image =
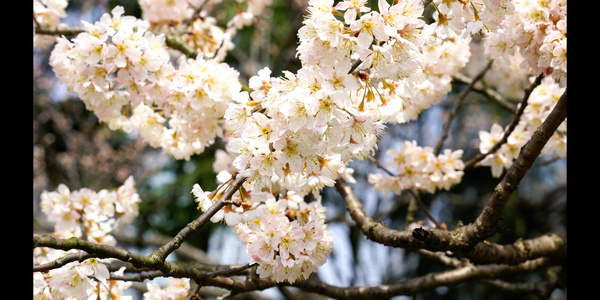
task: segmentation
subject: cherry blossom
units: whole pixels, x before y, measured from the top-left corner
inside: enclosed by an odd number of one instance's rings
[[[518,49],[524,60],[522,67],[530,68],[533,74],[545,73],[552,76],[564,85],[566,76],[566,1],[562,0],[542,1],[534,1],[525,0],[521,1],[513,1],[514,13],[508,14],[498,26],[499,30],[490,32],[486,38],[488,44],[493,47],[499,44],[506,44],[509,48]]]
[[[247,81],[249,90],[243,91],[239,72],[223,61],[238,30],[253,23],[271,0],[248,0],[229,21],[221,22],[203,11],[193,16],[201,1],[140,1],[144,19],[124,15],[124,8],[118,6],[94,23],[83,22],[85,31],[72,39],[58,37],[49,61],[56,75],[110,129],[134,133],[152,147],[159,148],[176,159],[188,160],[221,138],[227,145],[219,151],[214,165],[219,185],[214,191],[206,191],[197,183],[190,189],[199,210],[206,212],[224,193],[237,175],[247,179],[226,206],[210,218],[210,222],[223,222],[233,228],[257,267],[257,275],[291,283],[305,279],[325,263],[333,247],[333,238],[327,227],[320,192],[342,178],[353,183],[351,162],[372,156],[387,126],[416,120],[420,113],[438,103],[451,90],[453,78],[472,58],[473,33],[483,35],[483,51],[502,65],[496,69],[517,76],[543,73],[547,76],[533,92],[518,124],[498,150],[486,156],[479,165],[491,167],[492,176],[499,177],[562,95],[566,76],[566,1],[501,0],[433,1],[433,22],[425,22],[423,1],[378,1],[376,9],[365,0],[309,0],[306,16],[298,33],[297,55],[302,67],[274,78],[270,67],[263,67]],[[132,176],[118,189],[94,191],[86,187],[72,192],[65,184],[41,195],[41,209],[55,225],[55,236],[83,238],[97,243],[115,244],[110,232],[122,224],[131,223],[137,215],[140,199]],[[387,168],[395,175],[369,174],[368,181],[379,191],[398,194],[410,188],[432,193],[453,188],[463,177],[462,150],[445,149],[439,154],[412,141],[404,141],[399,148],[386,150]],[[115,294],[128,284],[108,281],[108,272],[100,259],[72,263],[46,274],[34,273],[34,296],[61,295],[85,298],[109,286]],[[149,282],[143,299],[188,298],[189,279],[172,279],[164,288]],[[59,19],[65,16],[66,1],[35,1],[34,14],[38,23],[47,26],[59,26]],[[172,57],[167,50],[165,33],[179,32],[184,43],[195,46],[197,57]],[[488,153],[508,129],[494,123],[489,131],[480,130],[480,153]],[[562,157],[566,155],[566,121],[550,140],[542,152]],[[47,262],[66,254],[61,251],[36,250],[35,261]],[[502,88],[522,91],[511,81]],[[39,46],[47,42],[33,36]],[[315,199],[307,204],[305,197]]]
[[[65,9],[68,7],[68,0],[34,0],[33,2],[34,22],[44,27],[48,27],[48,28],[65,26],[60,21],[67,16]],[[55,39],[54,36],[34,34],[34,46],[42,48],[46,48],[54,43]]]
[[[112,16],[105,14],[93,25],[88,23],[85,27],[87,31],[78,35],[72,42],[59,37],[59,45],[51,54],[50,63],[60,80],[64,82],[69,90],[78,94],[88,108],[96,114],[101,122],[106,122],[111,129],[121,129],[127,132],[134,130],[152,147],[160,148],[178,159],[188,159],[194,154],[200,153],[218,137],[222,135],[220,121],[227,108],[227,103],[241,91],[241,85],[237,80],[239,73],[227,65],[214,59],[207,59],[201,54],[194,59],[181,59],[177,67],[172,65],[166,48],[164,35],[156,35],[148,31],[147,22],[123,15],[124,9],[119,6],[113,9]]]
[[[259,215],[257,219],[241,223],[236,226],[236,231],[241,240],[245,243],[247,252],[251,254],[253,260],[259,263],[257,272],[261,278],[273,276],[278,282],[285,281],[292,283],[298,280],[305,279],[321,265],[325,263],[325,259],[332,250],[333,239],[324,222],[323,208],[316,201],[306,207],[306,213],[296,215],[295,219],[291,222],[281,210],[286,202],[276,202],[277,205],[270,209],[265,205],[258,207]],[[307,216],[302,218],[303,214]]]
[[[143,295],[143,300],[163,300],[167,299],[172,300],[181,300],[188,299],[188,296],[190,287],[190,283],[188,278],[170,278],[164,287],[161,287],[158,283],[150,282],[146,284],[147,290]]]
[[[481,162],[481,166],[490,166],[493,177],[499,177],[505,169],[509,168],[512,163],[518,156],[521,147],[527,143],[533,134],[536,128],[541,125],[565,90],[552,77],[545,77],[539,86],[534,89],[529,97],[527,104],[517,125],[508,137],[506,142],[495,152],[488,155]],[[542,154],[547,155],[554,155],[557,157],[566,157],[566,120],[563,123],[550,139],[550,141],[543,147]],[[480,139],[480,153],[488,153],[491,147],[500,141],[504,134],[504,129],[498,123],[493,123],[489,132],[484,130],[480,131],[479,135]]]
[[[460,183],[463,175],[464,164],[462,161],[463,150],[455,150],[445,149],[442,154],[434,155],[432,147],[419,147],[415,141],[404,141],[399,150],[393,149],[386,150],[386,154],[391,160],[385,164],[387,170],[393,172],[394,175],[385,175],[378,173],[373,173],[369,174],[368,179],[369,183],[373,184],[375,190],[392,192],[398,194],[405,190],[414,188],[432,193],[438,190],[448,190],[456,184]]]
[[[129,224],[138,214],[138,206],[141,201],[135,189],[133,177],[129,177],[122,186],[113,191],[109,191],[104,189],[97,192],[86,187],[72,192],[65,184],[60,184],[56,191],[44,191],[41,195],[41,201],[40,206],[42,211],[47,217],[49,221],[55,223],[55,234],[66,238],[75,236],[81,238],[85,236],[91,241],[110,244],[115,240],[108,234],[121,224]]]
[[[131,223],[138,214],[138,205],[141,200],[136,192],[134,178],[130,176],[121,186],[113,190],[106,190],[94,191],[88,188],[71,191],[65,184],[60,184],[55,191],[44,191],[41,195],[40,209],[47,217],[48,221],[55,223],[53,236],[64,238],[75,237],[102,244],[115,245],[117,241],[109,234],[121,225]],[[34,299],[41,299],[45,296],[51,295],[55,297],[75,297],[79,299],[88,299],[91,295],[105,294],[120,295],[131,283],[109,280],[109,273],[104,260],[91,258],[80,262],[71,262],[60,268],[53,269],[48,272],[34,272]],[[53,261],[69,253],[74,253],[78,250],[67,252],[60,250],[35,248],[34,261],[39,264]]]

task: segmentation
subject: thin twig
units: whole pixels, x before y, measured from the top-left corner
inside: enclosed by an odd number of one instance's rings
[[[410,194],[412,195],[414,199],[421,209],[434,224],[439,228],[441,226],[431,214],[426,206],[422,201],[420,198],[420,193],[418,190],[414,189],[409,189]],[[384,171],[389,175],[393,177],[397,177],[399,176],[395,174],[389,170],[380,163],[373,157],[368,155],[368,159],[372,161],[376,166]]]
[[[191,289],[191,293],[189,295],[187,299],[189,300],[200,299],[202,298],[196,298],[196,294],[197,295],[199,296],[199,292],[202,286],[202,285],[197,282],[196,283],[195,288]]]
[[[217,270],[203,273],[203,275],[214,277],[215,276],[229,276],[237,274],[242,271],[252,267],[257,264],[254,262],[250,262],[252,263],[248,263],[241,266],[224,268],[224,269]]]
[[[378,160],[371,156],[368,156],[368,159],[372,161],[376,166],[384,171],[389,175],[394,177],[398,176],[389,170],[378,161]]]
[[[411,194],[418,204],[421,209],[425,214],[436,226],[436,228],[441,228],[441,226],[439,222],[433,217],[424,203],[422,202],[419,191],[415,189],[409,189],[410,194]]]
[[[355,71],[358,67],[363,61],[360,59],[356,59],[358,60],[354,61],[348,73],[349,74],[350,74]]]
[[[447,137],[453,120],[456,115],[461,107],[465,99],[468,94],[473,88],[476,83],[483,78],[485,74],[491,67],[493,63],[491,59],[483,70],[479,72],[469,85],[464,89],[455,106],[452,112],[449,114],[448,119],[444,126],[442,135],[434,149],[433,154],[438,155],[441,151],[442,145]]]
[[[82,251],[75,253],[70,253],[50,262],[42,264],[34,265],[33,272],[43,272],[62,267],[67,264],[76,261],[81,262],[89,258],[95,257],[93,255]]]
[[[473,91],[483,94],[484,96],[500,105],[502,108],[513,114],[516,113],[517,109],[515,105],[510,102],[497,92],[490,88],[483,86],[482,82],[478,82],[473,86]],[[474,80],[461,73],[454,74],[454,80],[467,84],[471,84]]]
[[[474,167],[476,163],[477,163],[483,159],[488,155],[493,153],[497,151],[503,144],[507,142],[508,138],[512,133],[518,124],[520,120],[525,108],[527,105],[530,96],[534,89],[541,84],[541,81],[544,76],[542,72],[542,74],[538,75],[532,84],[525,91],[524,96],[516,113],[501,139],[494,144],[486,153],[481,153],[472,159],[465,163],[464,170]]]
[[[236,179],[231,183],[229,187],[221,197],[206,211],[195,220],[190,223],[179,232],[172,240],[155,251],[151,256],[158,261],[164,262],[167,256],[175,250],[179,248],[182,243],[187,240],[190,235],[209,221],[211,217],[224,207],[229,204],[229,201],[233,195],[242,185],[245,182],[246,178],[238,175]]]

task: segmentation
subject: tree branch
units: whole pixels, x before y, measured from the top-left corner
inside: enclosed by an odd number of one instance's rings
[[[481,153],[469,161],[465,163],[464,169],[468,169],[474,167],[476,163],[480,161],[486,157],[486,156],[495,152],[505,143],[507,142],[508,138],[512,133],[518,124],[526,106],[527,106],[528,100],[531,94],[536,87],[540,85],[543,78],[543,74],[540,74],[534,81],[529,88],[525,89],[525,94],[516,113],[504,134],[502,138],[487,151],[487,153]]]
[[[251,264],[210,272],[206,272],[190,266],[181,266],[166,262],[158,266],[152,258],[137,255],[125,250],[106,245],[96,244],[74,238],[65,240],[52,237],[48,235],[40,236],[34,236],[34,247],[47,247],[66,250],[77,249],[88,251],[98,258],[115,258],[125,261],[129,261],[136,267],[158,268],[158,270],[143,271],[137,274],[119,275],[111,274],[111,279],[118,280],[140,281],[157,277],[166,276],[181,278],[189,278],[205,286],[215,286],[229,290],[234,293],[262,290],[279,284],[272,278],[258,278],[242,281],[227,277],[235,274],[252,266]],[[418,293],[440,286],[451,286],[475,279],[494,279],[510,275],[530,273],[552,265],[554,261],[549,258],[539,258],[514,265],[482,265],[476,266],[467,262],[455,269],[443,272],[434,273],[404,281],[385,285],[353,287],[336,287],[314,279],[299,281],[289,285],[299,288],[305,291],[317,293],[336,298],[351,298],[374,299],[399,295],[409,295]]]
[[[463,226],[451,231],[436,229],[427,230],[423,229],[407,230],[402,231],[389,228],[382,222],[377,222],[366,215],[362,205],[355,195],[352,189],[345,181],[339,179],[336,183],[336,188],[345,201],[350,215],[364,235],[371,240],[387,246],[399,247],[411,250],[424,249],[431,251],[451,251],[464,258],[468,258],[475,263],[495,263],[514,264],[549,255],[555,255],[561,257],[566,257],[566,238],[556,234],[548,234],[534,239],[519,241],[511,245],[500,245],[487,242],[482,242],[472,245],[464,239]]]
[[[46,263],[42,264],[34,265],[33,272],[44,272],[53,269],[59,268],[69,263],[77,261],[81,262],[85,260],[94,256],[89,254],[85,252],[79,252],[77,253],[69,253],[53,261]]]
[[[44,235],[33,235],[33,247],[45,247],[67,251],[69,250],[76,249],[82,250],[97,258],[115,258],[123,261],[132,263],[135,267],[148,267],[153,268],[157,267],[157,264],[145,257],[133,253],[127,250],[118,248],[108,245],[94,243],[76,238],[63,239],[55,238],[48,234]]]
[[[505,276],[530,273],[537,271],[552,265],[552,260],[545,258],[540,258],[512,266],[504,265],[483,265],[477,266],[470,264],[458,268],[443,272],[434,273],[400,282],[389,284],[385,284],[374,286],[366,286],[338,287],[313,279],[297,282],[292,285],[306,291],[313,292],[337,299],[375,299],[388,298],[400,295],[412,295],[441,286],[453,286],[474,279],[493,279]]]
[[[50,27],[42,27],[38,24],[36,22],[34,29],[35,34],[45,35],[68,36],[75,36],[83,32],[85,32],[85,28],[81,27],[68,26]]]
[[[179,232],[172,240],[155,251],[149,256],[158,261],[164,262],[167,256],[175,250],[179,248],[182,243],[195,231],[209,221],[211,217],[226,205],[231,204],[229,201],[233,195],[242,185],[246,179],[244,176],[240,176],[238,175],[225,192],[212,206],[195,220],[190,223]]]
[[[553,290],[562,286],[563,286],[560,276],[551,270],[549,270],[549,278],[544,281],[529,283],[519,283],[507,282],[499,279],[493,280],[488,279],[482,280],[480,282],[496,288],[500,290],[517,293],[527,293],[535,295],[541,299],[545,299],[549,298]],[[565,271],[561,269],[561,271]]]
[[[491,67],[493,63],[493,60],[490,60],[484,69],[477,74],[475,78],[473,78],[471,82],[462,92],[453,110],[450,114],[447,121],[444,126],[442,135],[435,147],[433,152],[436,156],[440,153],[443,143],[447,137],[453,120],[458,111],[461,107],[465,99],[469,92],[473,89],[475,84],[481,80],[485,74]]]
[[[38,25],[40,24],[35,24],[34,30],[35,34],[46,35],[65,36],[70,37],[75,36],[86,31],[83,27],[66,26],[54,27],[42,27]],[[173,49],[177,50],[181,52],[189,58],[195,58],[198,56],[198,52],[192,47],[182,41],[179,37],[165,34],[165,42],[167,46]]]
[[[501,220],[503,210],[507,203],[509,197],[516,188],[528,170],[533,164],[535,160],[540,154],[544,146],[552,136],[560,124],[566,119],[567,113],[567,91],[565,90],[558,102],[549,115],[533,134],[531,139],[522,147],[518,157],[507,171],[501,182],[497,185],[493,194],[481,213],[474,223],[465,226],[463,232],[469,244],[474,245],[493,235],[496,231],[497,224]]]
[[[192,47],[181,40],[179,37],[170,35],[164,35],[166,36],[165,41],[166,45],[173,49],[177,50],[183,53],[188,58],[194,58],[194,59],[198,56],[198,52]]]
[[[473,86],[473,91],[480,93],[484,95],[489,99],[497,103],[504,109],[511,113],[516,113],[517,109],[514,105],[493,89],[485,87],[480,81]],[[465,75],[460,73],[454,74],[454,80],[456,80],[463,83],[470,84],[474,81]]]

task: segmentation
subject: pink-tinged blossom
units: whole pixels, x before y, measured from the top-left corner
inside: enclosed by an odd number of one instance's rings
[[[270,200],[268,204],[258,206],[259,216],[255,219],[239,223],[235,228],[240,240],[245,243],[246,250],[258,264],[257,273],[261,278],[274,277],[276,281],[281,282],[286,281],[292,283],[299,280],[305,279],[321,265],[325,263],[327,257],[331,251],[333,244],[332,237],[325,225],[323,208],[314,201],[309,207],[287,208],[288,201],[282,200],[278,201]]]
[[[135,190],[133,177],[129,177],[124,184],[115,190],[106,190],[94,191],[88,188],[84,188],[71,192],[68,187],[62,184],[58,186],[57,191],[42,191],[40,206],[42,211],[51,222],[55,223],[55,235],[65,238],[75,237],[80,238],[86,237],[90,241],[112,245],[115,241],[110,232],[116,229],[119,225],[131,223],[138,213],[139,196]]]
[[[143,300],[183,300],[188,299],[190,292],[190,278],[169,278],[169,279],[164,287],[161,287],[158,283],[150,282],[146,284],[147,290],[143,295]]]
[[[366,13],[370,11],[370,7],[366,6],[368,0],[344,0],[335,5],[334,8],[337,10],[345,10],[344,19],[346,24],[351,24],[355,21],[358,14]]]
[[[358,44],[361,46],[366,48],[370,46],[374,39],[378,41],[384,41],[388,39],[389,35],[385,32],[384,27],[383,21],[380,14],[374,11],[368,13],[363,15],[357,20],[350,25],[350,29],[358,33]]]
[[[148,31],[149,23],[130,16],[125,16],[123,7],[118,6],[109,14],[105,14],[94,24],[84,23],[86,32],[80,34],[71,41],[61,39],[51,54],[50,63],[60,80],[66,84],[68,90],[78,94],[89,110],[93,111],[101,122],[106,122],[111,130],[121,129],[127,132],[134,130],[153,147],[160,148],[177,159],[188,159],[193,155],[201,152],[223,134],[221,120],[230,102],[241,92],[241,85],[237,80],[239,73],[224,63],[206,57],[201,53],[194,59],[180,60],[177,69],[172,63],[162,34],[156,35]]]
[[[494,123],[491,128],[490,132],[481,130],[479,133],[480,142],[479,149],[481,153],[486,153],[496,144],[501,140],[504,134],[503,128],[498,123]]]
[[[566,0],[543,1],[523,0],[510,3],[511,13],[506,14],[497,25],[498,29],[490,32],[486,36],[487,43],[492,47],[503,44],[509,45],[509,49],[519,51],[524,60],[521,68],[527,68],[534,74],[544,73],[551,76],[565,86],[566,72]],[[498,6],[497,1],[485,1],[491,8]],[[490,55],[496,55],[496,51],[491,51]],[[491,13],[494,9],[488,9]]]
[[[51,295],[52,300],[57,297],[61,299],[84,299],[101,294],[105,295],[108,292],[103,288],[107,285],[109,278],[109,272],[104,262],[96,258],[91,258],[81,262],[72,262],[65,265],[60,268],[54,269],[44,273],[38,272],[34,273],[34,299],[47,299],[43,297]],[[116,288],[113,292],[114,297],[122,295]],[[55,254],[61,250],[52,250]]]
[[[67,16],[66,9],[68,5],[68,0],[34,0],[33,5],[34,21],[42,27],[50,28],[62,26],[61,20]],[[56,37],[51,35],[39,35],[34,33],[34,46],[42,48],[46,48],[54,43],[55,43]]]
[[[386,168],[395,175],[369,174],[368,179],[369,183],[374,185],[375,190],[391,192],[398,194],[407,189],[415,188],[432,193],[438,190],[448,190],[461,181],[463,174],[464,164],[462,160],[463,151],[446,149],[439,155],[434,155],[432,147],[422,147],[417,145],[415,141],[404,141],[399,150],[389,149],[385,154],[392,159],[386,164]]]
[[[502,173],[504,168],[508,168],[518,156],[522,147],[529,141],[535,131],[547,117],[562,95],[565,91],[555,79],[551,77],[545,77],[540,84],[531,92],[526,106],[519,122],[508,137],[506,142],[494,153],[490,153],[480,164],[484,166],[490,166],[493,177],[499,177]],[[564,157],[566,154],[566,119],[546,144],[542,151],[542,155],[554,155],[558,157]],[[480,131],[480,149],[481,153],[487,153],[493,145],[500,141],[504,133],[502,127],[494,122],[490,131]]]
[[[480,163],[483,166],[488,166],[491,168],[492,176],[496,178],[500,177],[504,169],[509,167],[511,162],[509,162],[505,156],[501,152],[498,152],[487,155]]]

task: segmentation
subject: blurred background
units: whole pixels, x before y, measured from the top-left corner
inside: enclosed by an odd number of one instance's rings
[[[142,200],[139,217],[123,231],[115,234],[120,243],[137,253],[148,254],[200,214],[190,192],[194,183],[198,183],[207,191],[217,187],[213,166],[215,150],[224,147],[221,140],[200,155],[194,156],[188,161],[173,160],[158,149],[150,148],[132,134],[110,130],[86,109],[77,96],[69,93],[53,74],[47,62],[52,46],[46,49],[34,48],[33,150],[34,198],[34,233],[52,232],[52,224],[47,223],[39,208],[39,196],[43,190],[53,191],[61,182],[73,190],[86,187],[96,190],[119,187],[130,174],[135,177],[137,190]],[[438,263],[403,249],[386,247],[366,239],[353,224],[341,198],[333,188],[323,190],[323,203],[327,208],[328,226],[334,237],[334,249],[327,263],[319,269],[318,276],[327,283],[340,286],[371,285],[400,281],[447,269]],[[548,232],[566,234],[566,160],[542,156],[527,174],[506,207],[500,233],[490,238],[491,243],[513,243],[517,238],[529,239]],[[234,40],[235,46],[225,61],[238,70],[245,81],[267,65],[273,72],[270,76],[280,76],[282,70],[296,71],[300,66],[295,50],[298,40],[296,34],[305,13],[306,3],[300,0],[275,0],[254,25],[240,30]],[[462,183],[448,192],[424,195],[422,199],[434,217],[453,230],[460,222],[469,223],[476,218],[500,179],[492,177],[489,167],[480,167],[466,171]],[[478,153],[478,131],[488,130],[494,122],[505,125],[512,119],[512,112],[478,92],[471,92],[453,122],[449,136],[442,149],[464,149],[463,160],[467,161]],[[385,151],[391,148],[398,149],[403,140],[416,140],[419,145],[434,147],[441,135],[445,120],[465,84],[457,82],[450,94],[442,99],[441,103],[422,113],[417,121],[390,126],[381,140],[376,158],[385,163]],[[250,260],[232,229],[226,225],[209,223],[191,236],[186,247],[187,253],[169,256],[169,260],[203,260],[218,264],[244,264]],[[404,194],[388,198],[372,189],[367,181],[367,174],[382,172],[371,161],[352,162],[357,183],[353,186],[368,215],[392,228],[404,229],[410,196]],[[136,0],[70,0],[64,24],[81,27],[80,20],[94,22],[117,5],[124,6],[126,15],[141,17],[141,10]],[[531,296],[504,292],[484,284],[466,283],[452,287],[441,287],[413,297],[394,297],[400,299],[531,299]],[[273,288],[264,291],[239,295],[236,299],[286,299],[299,292],[292,288]],[[462,73],[471,77],[484,67],[485,61],[474,43],[472,63]],[[232,0],[223,0],[214,16],[224,24],[235,11]],[[506,278],[506,281],[535,282],[548,278],[543,272],[523,277]],[[130,294],[140,299],[145,287],[145,283],[135,284]],[[520,100],[519,95],[506,96],[513,107]],[[558,289],[553,295],[557,300],[567,295]],[[426,216],[419,210],[415,218],[427,221]]]

